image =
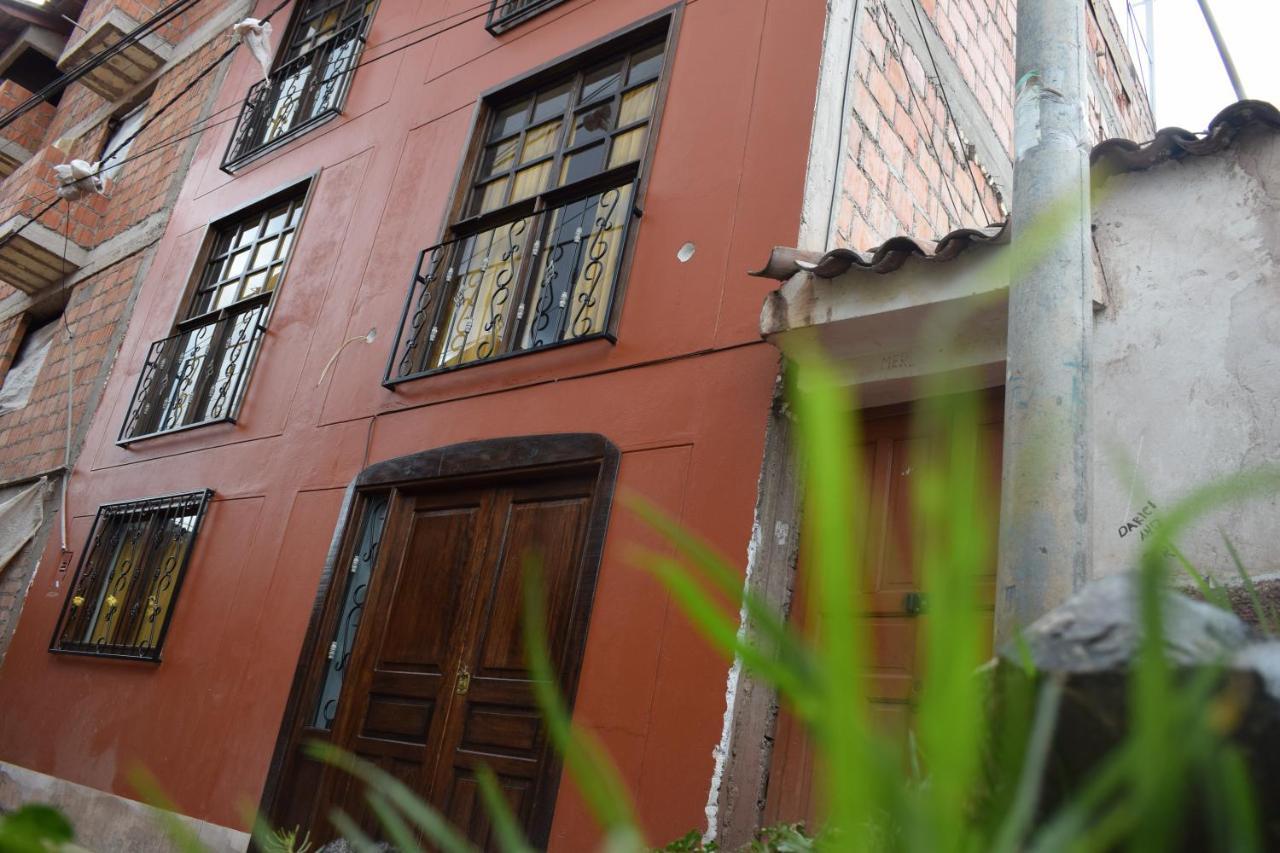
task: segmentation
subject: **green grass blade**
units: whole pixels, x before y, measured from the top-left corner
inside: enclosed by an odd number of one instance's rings
[[[796,709],[808,720],[818,700],[810,666],[798,665],[793,661],[779,660],[765,650],[760,649],[743,639],[736,618],[732,619],[704,592],[681,566],[669,557],[648,551],[638,557],[641,567],[654,574],[675,599],[685,615],[711,645],[728,658],[740,657],[744,665],[751,673],[776,687],[790,699]]]
[[[1236,569],[1239,577],[1249,599],[1255,618],[1260,629],[1269,634],[1274,635],[1277,631],[1277,624],[1273,613],[1266,607],[1261,598],[1251,576],[1246,569],[1235,546],[1225,532],[1220,529],[1220,534]]]
[[[583,798],[607,836],[642,838],[631,805],[630,796],[617,771],[597,739],[573,726],[568,709],[559,691],[547,646],[543,616],[545,605],[540,561],[531,555],[524,559],[523,636],[526,655],[536,699],[546,722],[551,740],[564,759],[567,768]]]
[[[924,684],[917,714],[920,741],[929,776],[929,785],[922,790],[922,804],[930,821],[923,829],[933,831],[932,849],[961,851],[973,843],[967,819],[980,766],[984,720],[981,685],[975,674],[982,660],[983,641],[977,598],[978,577],[989,563],[989,543],[985,542],[977,507],[986,505],[978,478],[979,451],[978,418],[975,395],[929,396],[916,406],[917,429],[929,443],[923,459],[912,456],[910,463],[914,472],[913,500],[920,557],[921,581],[930,601],[941,603],[927,612],[921,627],[924,657]]]
[[[1175,544],[1170,543],[1169,550],[1182,568],[1193,580],[1205,601],[1223,610],[1232,611],[1230,602],[1225,590],[1213,585],[1204,574],[1197,569],[1194,565]]]
[[[1233,853],[1260,853],[1263,849],[1256,798],[1246,764],[1237,748],[1227,747],[1218,751],[1211,759],[1206,787],[1209,798],[1210,814],[1218,841],[1217,849],[1229,850]]]
[[[1063,687],[1061,679],[1050,677],[1040,690],[1025,761],[1011,808],[994,844],[993,853],[1015,853],[1020,850],[1039,805],[1041,790],[1062,698]]]
[[[422,849],[410,828],[384,795],[370,787],[365,794],[366,798],[386,833],[389,841],[393,844],[398,853],[419,853]]]
[[[877,762],[871,746],[870,723],[865,690],[868,656],[867,626],[858,609],[866,516],[854,485],[862,482],[857,426],[850,401],[835,371],[814,353],[798,353],[790,372],[791,401],[797,414],[799,447],[805,485],[806,570],[812,573],[807,615],[816,625],[823,702],[812,727],[822,749],[829,826],[836,837],[865,830],[884,818],[880,811],[885,767]]]
[[[501,791],[496,775],[486,764],[475,768],[479,790],[501,850],[505,853],[533,853],[533,849],[525,838],[506,798]]]
[[[707,542],[689,531],[654,504],[638,494],[630,493],[623,497],[622,503],[675,546],[682,557],[690,563],[710,584],[737,603],[740,599],[755,628],[782,652],[798,645],[797,638],[777,612],[758,596],[744,590],[742,575]]]
[[[340,809],[336,809],[330,813],[330,820],[345,840],[349,842],[358,853],[380,853],[378,846],[370,837],[359,828],[349,815]]]
[[[130,784],[138,793],[142,801],[156,809],[155,816],[167,836],[180,853],[207,853],[207,849],[194,830],[180,815],[177,807],[164,793],[158,781],[149,771],[142,767],[137,767],[129,775]]]
[[[421,831],[430,842],[446,853],[471,853],[475,848],[434,809],[423,801],[398,779],[380,768],[333,745],[319,741],[311,741],[305,749],[310,757],[343,770],[359,779],[397,808]]]

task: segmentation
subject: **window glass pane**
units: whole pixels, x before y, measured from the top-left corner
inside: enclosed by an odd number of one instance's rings
[[[627,81],[629,85],[658,76],[662,68],[664,45],[660,43],[641,49],[632,55],[630,68]]]
[[[434,331],[437,337],[432,367],[448,366],[489,358],[501,352],[507,329],[515,309],[512,300],[516,277],[528,241],[529,219],[521,219],[459,241],[446,273],[444,285],[453,295],[446,303],[440,326]]]
[[[553,161],[547,160],[535,166],[521,170],[515,174],[511,199],[512,202],[523,200],[543,190],[551,173]]]
[[[526,125],[526,120],[529,107],[529,99],[524,99],[496,111],[493,118],[489,139],[493,141],[509,136],[522,130]]]
[[[648,129],[646,125],[621,134],[614,138],[611,149],[608,165],[611,168],[640,159],[643,153]]]
[[[267,276],[266,270],[249,276],[246,280],[244,288],[240,298],[246,298],[262,292],[266,286]]]
[[[286,206],[272,211],[268,216],[266,226],[263,232],[267,235],[274,235],[283,229],[289,218],[290,208]]]
[[[254,252],[251,268],[258,268],[264,266],[275,259],[275,254],[276,246],[278,241],[274,240],[269,240],[260,244]]]
[[[553,154],[557,147],[561,122],[557,120],[532,129],[526,133],[523,152],[521,158],[521,165],[537,159]]]
[[[230,258],[223,278],[232,278],[242,275],[248,267],[248,263],[250,258],[251,250],[245,249],[236,252]]]
[[[208,501],[208,491],[102,507],[78,565],[54,637],[53,648],[57,650],[157,660],[159,649],[197,528]]]
[[[577,146],[592,140],[603,138],[606,133],[613,128],[613,102],[608,102],[579,113],[575,117],[573,145]]]
[[[573,81],[567,81],[558,86],[540,93],[537,97],[537,102],[534,109],[532,121],[536,124],[551,118],[562,116],[568,106],[572,91]]]
[[[337,705],[343,681],[350,662],[377,556],[388,507],[388,496],[381,495],[369,498],[361,525],[361,529],[349,571],[345,572],[346,580],[343,601],[331,647],[334,651],[326,667],[325,676],[312,718],[313,728],[330,730],[337,714]]]
[[[108,138],[102,150],[102,159],[99,166],[99,175],[104,178],[116,179],[123,165],[123,161],[127,158],[133,141],[131,137],[138,131],[145,117],[146,104],[133,110],[122,118]]]
[[[485,151],[479,171],[479,177],[484,178],[509,171],[515,163],[515,155],[519,142],[519,138],[513,138],[509,140],[489,146]]]
[[[620,108],[618,126],[622,127],[647,118],[651,116],[655,100],[657,84],[651,83],[630,91],[623,95]]]
[[[620,60],[597,68],[590,71],[584,76],[582,92],[578,102],[582,104],[588,104],[599,99],[613,96],[620,86],[622,79],[622,64]]]
[[[530,304],[531,308],[521,342],[522,349],[535,348],[604,331],[610,302],[623,246],[622,232],[630,212],[631,185],[627,185],[566,204],[548,215]]]
[[[476,189],[471,212],[474,215],[488,212],[498,208],[506,203],[507,190],[509,185],[509,177],[504,177]]]
[[[562,166],[560,184],[565,185],[598,173],[604,168],[606,147],[603,142],[591,147],[566,157]]]

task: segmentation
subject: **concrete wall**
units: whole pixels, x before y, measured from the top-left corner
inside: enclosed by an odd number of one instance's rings
[[[1105,309],[1096,316],[1094,344],[1095,470],[1095,575],[1113,574],[1132,566],[1156,518],[1190,490],[1216,479],[1280,461],[1280,265],[1274,252],[1280,231],[1280,135],[1255,129],[1226,150],[1111,178],[1097,195],[1095,235],[1107,292]],[[1182,549],[1202,571],[1228,578],[1236,573],[1218,528],[1231,538],[1251,574],[1280,571],[1280,553],[1275,546],[1280,500],[1267,497],[1214,513],[1178,540]]]

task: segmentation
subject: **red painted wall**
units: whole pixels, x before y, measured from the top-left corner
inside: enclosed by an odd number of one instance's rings
[[[0,677],[0,759],[125,795],[132,766],[149,767],[183,811],[222,824],[243,825],[241,806],[259,798],[344,486],[366,463],[470,439],[541,432],[596,431],[624,450],[619,489],[651,496],[738,560],[744,559],[777,353],[758,339],[757,317],[768,284],[745,276],[769,246],[796,242],[825,4],[817,0],[691,0],[685,4],[616,346],[600,340],[422,379],[389,391],[379,385],[417,251],[436,239],[480,93],[664,8],[664,0],[571,0],[496,40],[475,20],[393,54],[431,20],[473,14],[474,0],[382,0],[364,59],[387,55],[359,70],[344,116],[230,178],[218,169],[231,124],[207,132],[140,298],[119,361],[71,484],[70,539],[81,549],[95,510],[102,502],[208,487],[216,490],[158,666],[53,656],[46,650],[67,583],[56,589],[56,542],[43,562]],[[600,735],[623,771],[654,841],[700,827],[723,713],[725,665],[699,640],[655,582],[625,562],[628,545],[652,537],[621,507],[611,522],[577,704],[577,718]],[[318,169],[318,183],[237,425],[218,425],[121,448],[113,444],[148,344],[168,333],[207,223]],[[567,784],[557,808],[552,846],[582,850],[595,835],[590,820]],[[243,53],[235,59],[216,106],[231,111],[258,71]],[[321,371],[342,342],[372,329],[378,340],[347,347],[321,384]],[[680,264],[675,253],[688,240],[698,247],[692,262]]]

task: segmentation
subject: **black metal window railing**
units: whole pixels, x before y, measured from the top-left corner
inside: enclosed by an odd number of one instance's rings
[[[49,649],[55,652],[158,661],[192,549],[192,545],[213,493],[208,490],[108,505],[99,509],[63,606]]]
[[[217,422],[234,421],[253,362],[266,329],[265,322],[268,306],[262,299],[245,309],[202,322],[194,321],[176,334],[152,344],[137,383],[119,438],[122,445],[143,438]]]
[[[341,112],[364,46],[369,19],[367,15],[339,30],[310,49],[279,65],[268,78],[255,83],[248,92],[222,162],[223,170],[231,172],[248,162],[282,145]]]
[[[529,215],[421,251],[385,378],[388,385],[443,370],[531,350],[598,337],[609,337],[610,313],[629,226],[634,217],[633,182],[591,193]]]
[[[550,8],[565,0],[492,0],[486,20],[486,29],[492,34],[497,35]]]

